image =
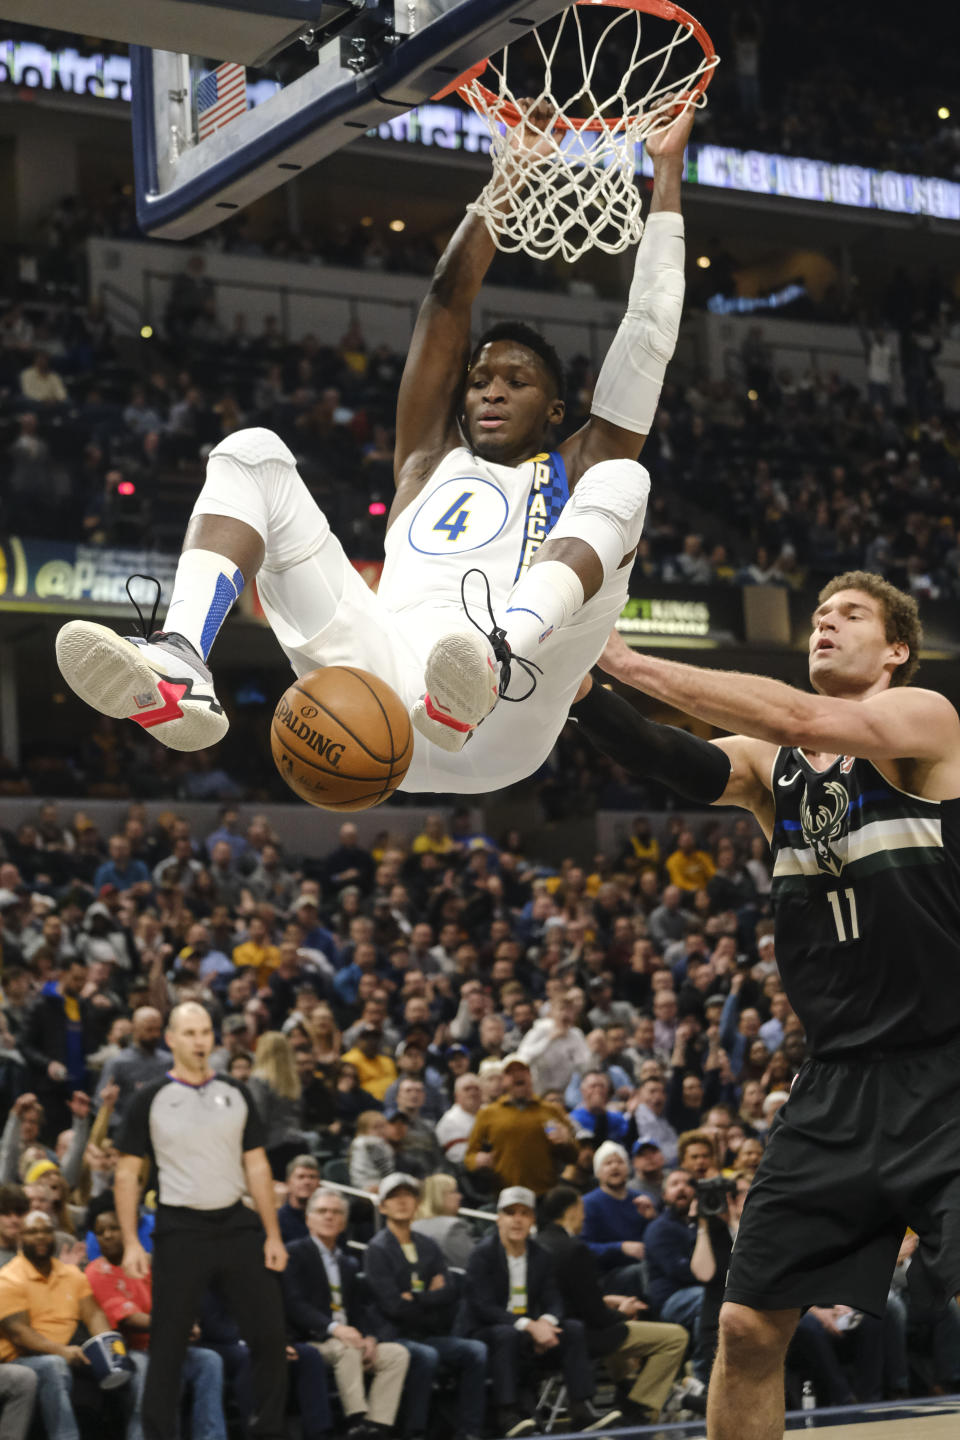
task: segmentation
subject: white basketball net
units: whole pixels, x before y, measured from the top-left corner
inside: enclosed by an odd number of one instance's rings
[[[510,46],[488,61],[486,71],[458,92],[489,123],[493,177],[469,210],[483,217],[498,248],[546,260],[558,254],[571,263],[593,247],[614,255],[638,241],[643,230],[640,197],[634,178],[639,162],[636,145],[647,135],[668,127],[678,112],[664,102],[671,96],[683,96],[687,106],[703,107],[707,100],[695,87],[698,79],[717,64],[717,56],[705,54],[688,24],[678,23],[671,40],[646,54],[641,54],[644,14],[632,8],[614,9],[597,42],[585,37],[578,4],[564,11],[549,45],[539,31],[532,32],[543,63],[542,86],[536,94],[514,93],[509,78]],[[567,87],[572,49],[577,52],[583,78],[581,86],[561,101],[553,91],[555,60],[560,53]],[[605,70],[619,76],[618,86],[605,97],[597,94]],[[687,44],[691,48],[680,57],[693,66],[686,75],[677,76],[676,51]],[[534,125],[518,123],[519,113],[537,108],[539,119]]]

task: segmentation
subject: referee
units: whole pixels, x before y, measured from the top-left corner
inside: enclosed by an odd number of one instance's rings
[[[142,1423],[145,1440],[177,1440],[182,1364],[204,1290],[216,1280],[251,1350],[255,1414],[250,1432],[259,1440],[283,1440],[287,1384],[284,1317],[278,1274],[288,1263],[277,1222],[271,1171],[265,1153],[263,1128],[245,1086],[208,1066],[214,1040],[211,1018],[203,1006],[190,1001],[173,1009],[165,1037],[174,1062],[167,1075],[142,1087],[131,1102],[118,1139],[120,1155],[115,1182],[116,1207],[124,1238],[123,1268],[135,1279],[149,1276],[149,1260],[138,1240],[139,1174],[143,1157],[152,1159],[159,1174],[159,1200],[154,1238],[153,1301],[149,1364],[142,1400]],[[245,1191],[251,1194],[261,1221],[241,1200]]]

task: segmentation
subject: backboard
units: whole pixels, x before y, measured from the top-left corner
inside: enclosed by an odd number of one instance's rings
[[[47,26],[54,30],[68,27],[75,33],[163,49],[176,49],[217,59],[231,59],[251,65],[266,59],[294,39],[306,27],[320,27],[356,9],[350,0],[149,0],[145,3],[120,5],[114,0],[72,0],[67,11],[62,0],[0,0],[1,17],[34,26]]]
[[[138,221],[144,233],[160,238],[185,239],[211,227],[381,123],[429,99],[470,66],[567,7],[562,0],[346,0],[324,4],[301,0],[299,12],[314,11],[295,33],[293,44],[255,68],[241,52],[225,55],[226,41],[211,53],[132,46],[133,125]],[[233,0],[244,13],[268,8],[272,0]],[[276,0],[277,17],[289,23],[296,0]]]

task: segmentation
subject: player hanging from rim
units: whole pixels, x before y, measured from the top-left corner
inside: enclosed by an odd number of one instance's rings
[[[843,1303],[881,1317],[906,1225],[921,1238],[909,1277],[930,1307],[960,1298],[960,752],[960,720],[952,704],[934,691],[910,688],[922,636],[916,601],[876,575],[850,571],[825,585],[813,617],[808,659],[813,695],[764,677],[703,669],[634,653],[614,634],[600,663],[616,679],[734,735],[709,742],[643,718],[625,698],[586,681],[575,714],[589,737],[630,772],[659,780],[699,803],[738,806],[753,812],[772,846],[777,961],[790,1002],[805,1026],[810,1055],[776,1119],[746,1204],[732,1258],[708,1403],[708,1440],[781,1440],[784,1426],[783,1358],[803,1307]]]
[[[597,380],[590,419],[552,452],[548,434],[564,415],[562,365],[545,340],[524,324],[499,324],[471,346],[471,309],[496,250],[483,220],[469,212],[447,246],[417,320],[398,395],[394,500],[388,521],[385,567],[377,596],[359,578],[298,474],[293,456],[277,435],[265,430],[239,430],[214,448],[186,536],[163,631],[126,638],[94,623],[71,621],[56,642],[59,666],[71,689],[102,714],[133,719],[169,747],[190,751],[215,744],[229,727],[206,663],[219,627],[243,588],[256,575],[265,614],[298,675],[323,665],[358,664],[393,686],[410,711],[418,733],[413,761],[401,789],[484,793],[527,777],[548,757],[586,671],[594,664],[626,599],[630,565],[644,522],[650,477],[636,461],[651,426],[680,323],[684,283],[684,239],[680,203],[683,156],[695,112],[674,104],[675,121],[646,142],[655,170],[650,212],[639,247],[627,311]],[[519,154],[540,145],[551,117],[533,109],[515,133]],[[490,586],[490,621],[480,576],[472,600],[483,605],[483,630],[465,612],[465,575],[480,566]],[[522,722],[498,697],[523,698]],[[530,658],[524,675],[511,674],[511,656]]]

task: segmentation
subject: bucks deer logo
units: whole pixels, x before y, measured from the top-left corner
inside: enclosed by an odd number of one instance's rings
[[[819,870],[835,876],[841,874],[845,860],[831,847],[831,843],[847,833],[849,818],[849,795],[843,784],[833,780],[825,783],[821,792],[811,798],[806,792],[800,800],[800,818],[803,837],[814,852]]]

